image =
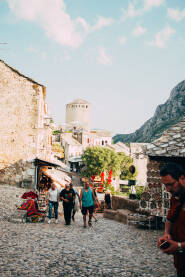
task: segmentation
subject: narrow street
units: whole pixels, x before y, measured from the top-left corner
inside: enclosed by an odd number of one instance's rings
[[[63,217],[59,217],[59,224],[36,223],[34,224],[29,223],[23,224],[19,219],[21,215],[18,211],[15,211],[15,205],[19,199],[16,195],[21,195],[25,191],[19,188],[4,186],[0,186],[0,207],[1,211],[0,218],[0,234],[1,238],[0,245],[0,276],[4,277],[13,276],[65,276],[69,277],[76,276],[103,276],[107,277],[111,276],[142,277],[148,276],[163,277],[171,277],[176,275],[173,266],[172,257],[164,255],[156,248],[157,237],[161,235],[162,231],[157,231],[139,230],[133,226],[129,226],[113,221],[105,219],[100,215],[98,215],[98,222],[92,224],[94,226],[86,229],[83,228],[81,213],[77,214],[75,222],[65,227]]]

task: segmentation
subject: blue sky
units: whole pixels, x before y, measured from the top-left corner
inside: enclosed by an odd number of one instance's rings
[[[65,121],[65,105],[77,98],[84,98],[92,104],[92,128],[108,129],[114,133],[126,133],[133,132],[154,114],[157,105],[164,103],[168,98],[173,87],[185,78],[185,2],[180,0],[67,0],[0,0],[0,42],[7,42],[7,45],[0,45],[0,58],[26,75],[47,86],[47,100],[51,113],[57,124]]]

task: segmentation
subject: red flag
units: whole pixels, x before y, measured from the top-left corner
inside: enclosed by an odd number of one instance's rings
[[[112,170],[110,170],[109,173],[108,180],[108,184],[111,184],[112,180]]]
[[[103,171],[101,174],[101,184],[103,184],[105,175]]]

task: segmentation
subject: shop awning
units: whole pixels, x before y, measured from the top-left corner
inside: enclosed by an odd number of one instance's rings
[[[80,157],[72,157],[67,160],[71,163],[73,163],[82,162],[82,158]]]
[[[69,179],[69,177],[66,173],[61,171],[62,170],[53,169],[43,168],[40,170],[44,173],[43,174],[50,178],[55,182],[57,183],[62,187],[64,187],[67,179]]]

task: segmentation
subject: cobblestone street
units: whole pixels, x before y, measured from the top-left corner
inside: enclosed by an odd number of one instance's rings
[[[1,238],[0,247],[0,276],[66,276],[70,277],[75,276],[122,276],[143,277],[147,276],[164,277],[170,277],[175,276],[173,265],[172,257],[162,254],[156,247],[157,241],[157,237],[161,235],[162,231],[154,231],[142,230],[113,221],[103,219],[102,215],[98,215],[98,222],[93,223],[93,227],[83,229],[82,217],[80,213],[76,216],[76,221],[69,226],[65,226],[63,217],[59,217],[59,224],[35,223],[21,223],[18,219],[20,213],[15,211],[15,205],[19,200],[16,195],[22,195],[23,189],[10,187],[0,186],[0,207],[1,211],[0,218],[0,234]]]

